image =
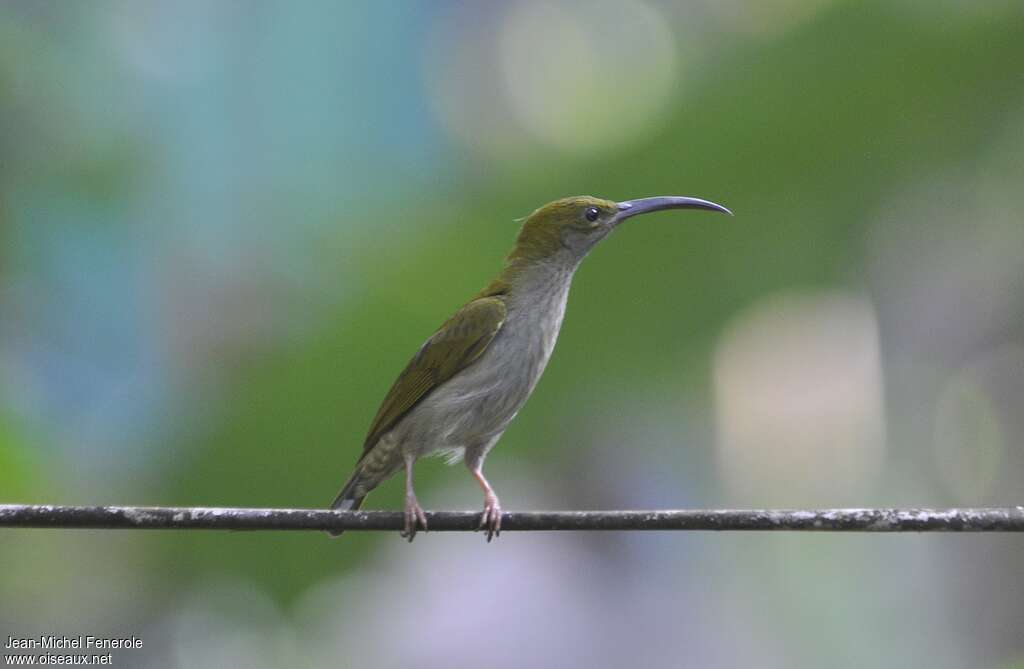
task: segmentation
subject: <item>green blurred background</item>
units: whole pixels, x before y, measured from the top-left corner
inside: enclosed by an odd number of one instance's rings
[[[1024,6],[1018,2],[565,1],[538,3],[6,2],[0,6],[0,502],[323,507],[346,479],[380,398],[422,340],[499,269],[522,216],[549,200],[579,193],[619,199],[671,193],[709,198],[733,208],[735,219],[675,212],[628,225],[594,252],[577,274],[558,348],[538,389],[488,461],[487,472],[507,509],[1021,504],[1024,497]],[[492,666],[1016,667],[1024,663],[1024,539],[1006,535],[507,534],[490,546],[478,535],[422,535],[411,547],[394,535],[352,533],[335,542],[318,534],[22,531],[0,535],[0,635],[137,634],[146,647],[114,654],[118,666]],[[480,507],[479,489],[463,469],[427,459],[417,466],[418,495],[428,509]],[[401,481],[391,481],[369,499],[369,508],[399,508]]]

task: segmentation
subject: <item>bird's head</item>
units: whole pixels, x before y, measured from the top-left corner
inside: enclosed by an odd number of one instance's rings
[[[637,215],[669,209],[703,209],[732,215],[726,207],[699,198],[676,196],[653,197],[617,202],[586,196],[578,196],[560,199],[547,204],[534,211],[525,221],[511,257],[527,260],[539,260],[561,258],[571,262],[578,262],[597,243],[624,221]]]

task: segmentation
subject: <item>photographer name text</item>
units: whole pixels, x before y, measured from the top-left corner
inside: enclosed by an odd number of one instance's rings
[[[53,650],[76,649],[98,650],[103,649],[140,649],[144,646],[142,640],[135,636],[127,637],[104,637],[89,635],[68,636],[48,635],[43,635],[36,637],[22,637],[8,636],[3,649]]]

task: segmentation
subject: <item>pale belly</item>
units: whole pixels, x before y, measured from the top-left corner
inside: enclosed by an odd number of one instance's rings
[[[403,467],[405,456],[420,457],[437,453],[449,455],[451,461],[458,461],[469,448],[481,458],[500,437],[529,397],[545,368],[553,350],[561,324],[569,282],[553,282],[549,292],[519,304],[511,304],[505,324],[480,358],[429,394],[371,449],[362,460],[361,467],[368,491]]]
[[[539,379],[550,355],[541,342],[516,341],[512,333],[501,333],[481,358],[457,376],[435,390],[392,431],[391,437],[405,449],[421,456],[443,451],[457,457],[465,448],[479,447],[498,439],[526,401]]]

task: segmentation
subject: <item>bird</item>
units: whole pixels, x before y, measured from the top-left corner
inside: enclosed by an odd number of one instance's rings
[[[593,247],[628,220],[639,215],[671,209],[695,209],[732,214],[726,207],[700,198],[680,196],[650,197],[617,202],[589,196],[574,196],[553,201],[535,210],[523,223],[514,246],[498,276],[442,324],[417,351],[387,393],[371,424],[353,472],[329,508],[347,511],[359,509],[369,492],[403,469],[405,477],[404,528],[400,534],[411,543],[419,529],[428,530],[427,518],[414,492],[413,466],[420,457],[436,454],[447,455],[452,463],[462,460],[484,493],[484,506],[478,530],[485,530],[488,543],[501,532],[502,509],[497,495],[483,473],[484,460],[534,390],[553,352],[563,319],[570,286],[577,267]],[[339,536],[342,530],[329,530],[330,535]]]

